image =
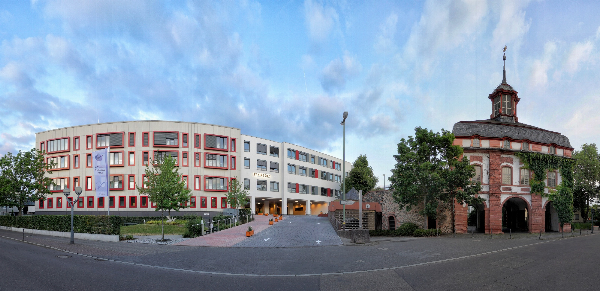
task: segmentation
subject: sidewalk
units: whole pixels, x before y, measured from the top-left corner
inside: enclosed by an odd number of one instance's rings
[[[230,247],[246,239],[246,231],[248,230],[248,226],[252,226],[255,235],[269,227],[268,221],[274,217],[271,215],[267,216],[261,215],[254,215],[254,221],[221,231],[203,236],[198,237],[186,240],[182,242],[173,245],[188,246],[201,246],[224,247]]]

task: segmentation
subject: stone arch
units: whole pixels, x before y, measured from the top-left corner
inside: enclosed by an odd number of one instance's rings
[[[501,205],[502,222],[502,228],[503,232],[516,232],[523,231],[528,232],[531,228],[531,206],[529,202],[523,197],[518,195],[513,195],[508,197],[502,201]]]
[[[546,201],[542,210],[543,210],[544,216],[543,215],[544,221],[544,231],[547,232],[555,232],[560,231],[560,223],[558,218],[558,214],[556,210],[553,206],[552,201],[548,200],[549,201]]]
[[[396,222],[396,218],[395,215],[389,215],[387,218],[388,225],[388,229],[390,230],[394,230],[398,227]]]

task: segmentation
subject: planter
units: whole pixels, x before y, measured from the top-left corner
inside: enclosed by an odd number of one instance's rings
[[[273,225],[273,221],[269,221],[269,225]]]
[[[254,233],[254,231],[246,231],[246,236],[249,237],[253,235]]]
[[[276,218],[275,217],[274,222],[278,222],[278,219]]]

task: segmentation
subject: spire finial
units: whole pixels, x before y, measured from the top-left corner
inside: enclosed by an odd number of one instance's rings
[[[503,79],[502,83],[505,84],[506,84],[506,76],[505,65],[506,57],[505,53],[507,49],[507,48],[506,44],[505,47],[503,49],[504,54],[503,57],[504,64],[503,65]]]

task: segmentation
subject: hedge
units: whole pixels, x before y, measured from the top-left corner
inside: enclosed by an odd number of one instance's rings
[[[10,227],[66,232],[70,232],[71,228],[71,215],[33,215],[31,216],[0,216],[0,225]],[[73,219],[74,232],[81,233],[99,234],[116,235],[120,235],[120,227],[123,223],[123,217],[115,216],[103,216],[81,215],[75,215]]]

